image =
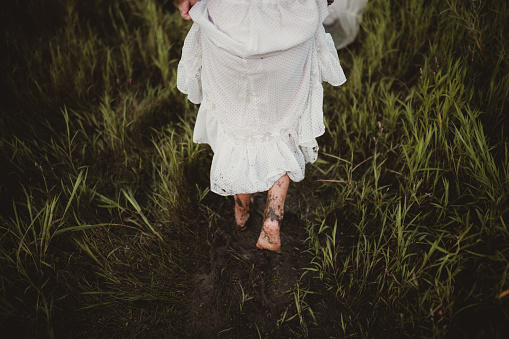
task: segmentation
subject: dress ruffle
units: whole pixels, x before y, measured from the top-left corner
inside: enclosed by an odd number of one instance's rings
[[[282,130],[276,135],[261,136],[262,140],[253,143],[248,140],[242,140],[228,132],[218,120],[211,106],[202,107],[195,126],[193,141],[197,143],[205,143],[210,145],[214,153],[210,175],[211,179],[211,190],[218,194],[227,196],[242,193],[252,193],[268,190],[283,174],[288,174],[292,181],[300,181],[304,178],[306,159],[306,154],[298,144],[298,137],[292,128]],[[228,164],[227,173],[225,173],[223,164]]]
[[[315,35],[315,41],[319,63],[320,78],[322,82],[327,82],[334,86],[339,86],[346,82],[346,78],[340,64],[339,58],[332,37],[330,33],[326,33],[324,28],[321,24]]]
[[[182,53],[182,57],[178,65],[177,74],[177,88],[183,93],[188,95],[188,98],[192,103],[197,104],[201,103],[203,97],[202,92],[201,76],[202,66],[202,59],[201,36],[200,26],[193,24],[184,42]]]
[[[195,22],[185,40],[181,60],[178,67],[177,86],[194,103],[201,103],[195,126],[193,138],[194,142],[210,144],[214,153],[211,171],[211,191],[221,195],[231,195],[243,193],[251,193],[268,190],[282,175],[288,174],[292,181],[299,181],[304,178],[305,164],[316,161],[318,153],[318,145],[315,139],[325,132],[323,120],[323,95],[322,80],[338,87],[346,81],[331,35],[325,32],[321,23],[327,14],[326,2],[318,0],[314,1],[293,1],[261,0],[265,4],[272,5],[276,4],[282,8],[289,8],[298,5],[304,8],[314,8],[315,18],[314,28],[310,33],[306,40],[288,48],[300,48],[304,50],[309,46],[311,51],[305,64],[310,74],[304,77],[308,82],[307,98],[295,107],[301,107],[301,111],[292,114],[293,120],[275,124],[273,130],[248,133],[239,129],[225,128],[230,121],[221,121],[221,115],[215,102],[202,88],[202,43],[211,44],[232,55],[232,58],[262,58],[281,53],[289,53],[285,50],[275,49],[259,43],[253,50],[254,43],[239,40],[226,28],[221,32],[221,25],[210,19],[206,0],[201,0],[191,11],[191,16]],[[228,0],[231,5],[246,2],[242,0]],[[294,37],[293,44],[302,36],[306,36],[305,32]],[[290,19],[300,20],[298,15],[294,17],[290,15]],[[302,25],[313,26],[309,21]],[[227,20],[217,20],[224,24]],[[295,11],[301,14],[306,11]]]

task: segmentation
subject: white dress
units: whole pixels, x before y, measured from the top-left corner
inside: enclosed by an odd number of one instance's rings
[[[194,143],[209,143],[214,153],[210,176],[211,190],[221,195],[230,195],[266,191],[285,173],[295,182],[304,179],[305,162],[314,162],[317,158],[318,146],[315,138],[323,134],[325,130],[323,122],[323,95],[322,80],[336,86],[346,82],[332,38],[325,32],[322,23],[328,13],[327,0],[203,0],[192,7],[189,13],[194,22],[185,40],[181,59],[178,66],[177,87],[194,103],[201,103],[198,113],[193,137]]]
[[[368,0],[336,0],[329,8],[329,14],[326,18],[323,23],[326,31],[331,33],[337,49],[341,49],[354,41],[359,31],[359,27],[361,23],[364,10],[367,5]]]

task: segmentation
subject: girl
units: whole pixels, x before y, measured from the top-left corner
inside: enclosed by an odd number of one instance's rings
[[[327,15],[327,0],[186,0],[176,0],[182,18],[195,21],[185,40],[178,68],[177,87],[195,104],[201,103],[193,135],[194,142],[209,144],[214,152],[210,177],[212,191],[221,195],[234,195],[235,207],[235,221],[238,229],[243,231],[251,212],[252,193],[269,190],[261,233],[256,244],[258,248],[278,251],[281,246],[279,231],[284,212],[284,204],[290,180],[299,181],[304,178],[305,164],[317,160],[318,146],[315,138],[324,133],[322,80],[339,87],[345,79],[332,38],[324,30],[322,23]]]

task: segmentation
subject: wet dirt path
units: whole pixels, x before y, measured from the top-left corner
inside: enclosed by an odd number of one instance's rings
[[[292,290],[303,274],[303,268],[309,266],[310,254],[303,253],[306,248],[304,242],[307,236],[305,222],[294,212],[296,208],[295,204],[287,206],[281,229],[282,251],[276,252],[258,249],[255,245],[262,226],[262,219],[267,192],[254,195],[254,211],[247,224],[247,231],[237,231],[234,226],[233,200],[224,204],[218,212],[223,218],[217,224],[210,237],[210,246],[207,260],[193,272],[194,290],[188,305],[190,336],[203,338],[230,337],[277,337],[284,336],[282,324],[286,314],[292,313],[295,302]]]

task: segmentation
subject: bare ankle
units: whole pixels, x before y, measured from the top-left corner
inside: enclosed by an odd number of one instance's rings
[[[279,251],[281,247],[280,232],[280,220],[273,220],[265,219],[264,223],[257,242],[256,246],[261,249],[265,249],[273,251]]]
[[[250,212],[252,201],[252,197],[249,195],[242,194],[244,195],[237,195],[234,197],[235,203],[234,213],[235,215],[235,221],[238,229],[243,231],[246,227],[245,225],[250,216]]]

